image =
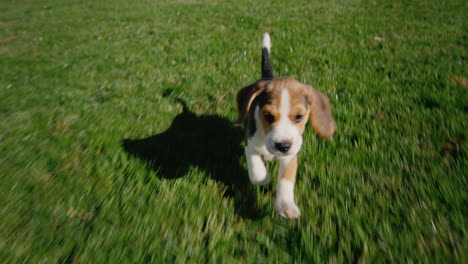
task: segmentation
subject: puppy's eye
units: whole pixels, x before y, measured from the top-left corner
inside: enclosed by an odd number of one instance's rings
[[[296,115],[295,117],[295,121],[299,123],[303,118],[303,116],[299,114],[300,115]]]
[[[264,115],[265,120],[269,123],[273,123],[275,120],[274,116],[270,113],[269,112],[265,112]]]

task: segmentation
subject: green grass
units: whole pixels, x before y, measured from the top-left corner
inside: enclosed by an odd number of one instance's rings
[[[467,242],[467,90],[468,4],[464,1],[151,1],[54,1],[5,1],[0,2],[0,259],[8,263],[41,263],[74,262],[88,263],[195,262],[235,263],[314,262],[466,262]],[[307,128],[299,161],[296,200],[303,213],[299,220],[290,221],[273,214],[276,179],[265,188],[249,185],[242,149],[242,130],[229,126],[236,118],[235,95],[240,88],[257,80],[260,74],[260,40],[264,31],[270,32],[273,44],[272,63],[276,76],[289,76],[313,85],[330,97],[338,130],[331,141],[320,140]],[[270,165],[270,171],[276,173],[277,165]]]

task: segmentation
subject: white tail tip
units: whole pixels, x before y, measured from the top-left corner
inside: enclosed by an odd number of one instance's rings
[[[271,48],[271,43],[269,34],[267,32],[263,34],[262,47],[263,48],[267,48],[269,53]]]

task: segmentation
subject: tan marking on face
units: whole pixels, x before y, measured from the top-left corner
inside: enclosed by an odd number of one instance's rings
[[[279,121],[280,117],[279,107],[281,100],[281,90],[277,88],[274,84],[269,84],[266,93],[267,93],[266,97],[267,103],[261,107],[259,111],[259,115],[264,133],[266,134],[270,132],[275,124]]]
[[[273,127],[279,120],[281,118],[279,109],[280,109],[282,89],[287,89],[290,97],[290,107],[289,118],[302,134],[308,119],[310,109],[306,108],[306,98],[304,94],[304,85],[296,80],[288,78],[279,78],[270,82],[266,91],[266,104],[261,107],[259,111],[259,115],[263,129],[265,134],[271,131]],[[298,123],[296,120],[296,116],[302,116],[302,118]],[[268,121],[273,118],[273,122]]]
[[[290,161],[287,166],[287,167],[281,176],[281,179],[290,181],[294,183],[295,182],[297,167],[297,156],[294,156]]]
[[[309,110],[306,105],[306,98],[304,93],[304,89],[302,84],[293,82],[293,84],[288,87],[291,100],[291,108],[290,112],[289,117],[293,124],[298,127],[301,135],[305,128],[308,118],[309,114]],[[302,116],[299,122],[296,121],[298,116]]]

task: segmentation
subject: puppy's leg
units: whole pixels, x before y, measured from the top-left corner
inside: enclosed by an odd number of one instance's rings
[[[248,146],[245,149],[247,163],[248,167],[248,171],[250,180],[253,184],[259,185],[263,185],[268,183],[270,180],[270,176],[267,171],[263,160],[261,156]]]
[[[277,213],[283,217],[291,219],[298,218],[301,214],[300,210],[297,206],[294,201],[294,190],[295,180],[297,168],[297,156],[280,160],[279,177],[276,199],[275,204],[275,209]]]

